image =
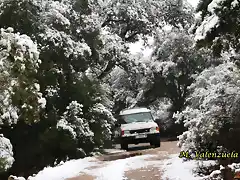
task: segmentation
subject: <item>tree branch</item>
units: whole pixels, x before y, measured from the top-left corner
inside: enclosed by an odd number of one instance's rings
[[[101,80],[102,79],[105,77],[106,77],[107,74],[115,67],[116,63],[115,61],[109,61],[106,68],[104,70],[97,78]]]

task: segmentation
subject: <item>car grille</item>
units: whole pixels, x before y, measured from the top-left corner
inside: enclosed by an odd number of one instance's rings
[[[134,130],[130,130],[131,135],[132,134],[137,133],[142,133],[149,132],[150,131],[149,127],[148,129],[144,129]]]

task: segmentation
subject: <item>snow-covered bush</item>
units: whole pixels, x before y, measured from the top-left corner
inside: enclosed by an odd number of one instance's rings
[[[235,113],[234,109],[238,103],[237,103],[240,96],[240,77],[239,71],[235,64],[231,62],[226,62],[216,67],[212,67],[205,70],[197,77],[195,82],[190,86],[191,93],[187,100],[188,106],[181,112],[174,115],[179,121],[183,121],[185,126],[188,130],[179,136],[179,145],[185,150],[195,150],[199,151],[208,150],[224,150],[221,148],[226,148],[229,150],[237,150],[235,149],[228,149],[234,147],[228,147],[225,141],[233,141],[233,137],[229,136],[231,132],[234,128],[239,128],[235,125],[239,124],[238,119],[235,118],[234,113]],[[223,128],[227,128],[224,131]]]
[[[58,128],[68,131],[71,134],[72,138],[76,140],[77,139],[85,140],[87,139],[91,140],[91,137],[94,135],[92,131],[91,131],[87,120],[82,117],[83,114],[82,109],[83,105],[78,103],[77,101],[73,101],[66,107],[66,111],[63,114],[62,118],[58,121],[57,125],[57,129]]]
[[[13,154],[13,150],[12,150],[13,148],[11,143],[9,139],[5,138],[1,133],[0,135],[0,172],[2,172],[8,170],[12,165],[14,161]]]
[[[67,108],[62,117],[57,123],[57,127],[60,131],[64,131],[71,136],[71,137],[76,143],[78,147],[82,147],[81,150],[86,155],[89,151],[94,150],[90,148],[99,147],[103,147],[108,145],[109,141],[111,141],[112,129],[114,122],[116,121],[111,112],[101,103],[97,103],[90,109],[88,113],[83,114],[82,107],[84,106],[75,101],[72,101]],[[86,119],[87,116],[90,119]]]
[[[91,108],[89,113],[93,114],[92,118],[89,123],[90,123],[91,129],[93,129],[94,133],[94,138],[96,145],[102,146],[103,145],[110,140],[111,140],[112,132],[112,128],[116,120],[113,116],[111,112],[101,103],[97,103]]]
[[[240,164],[238,163],[231,163],[226,166],[215,164],[210,165],[198,164],[199,166],[196,171],[197,173],[201,172],[201,174],[199,174],[203,180],[216,180],[229,179],[233,179],[236,174],[240,172]]]
[[[46,101],[40,92],[40,87],[36,80],[34,76],[37,72],[38,67],[41,62],[39,59],[39,52],[35,43],[26,35],[21,35],[18,33],[13,33],[12,27],[7,29],[1,29],[0,36],[0,51],[1,49],[0,57],[1,61],[0,65],[1,77],[1,82],[0,92],[1,90],[0,101],[1,110],[0,124],[11,124],[16,123],[19,118],[24,118],[24,121],[29,122],[35,122],[39,120],[38,116],[40,109],[45,107]]]
[[[240,132],[240,123],[239,119],[240,115],[239,111],[240,93],[240,73],[239,69],[235,63],[228,61],[217,66],[206,69],[197,77],[195,82],[189,87],[191,93],[188,98],[187,101],[188,106],[181,112],[174,114],[174,117],[179,121],[183,121],[184,125],[187,129],[183,134],[179,136],[179,141],[178,145],[185,151],[210,152],[217,152],[226,153],[239,152],[240,148],[238,141],[238,139]],[[232,178],[232,171],[225,166],[234,162],[239,162],[239,158],[234,157],[230,158],[217,158],[211,157],[208,159],[213,159],[217,160],[217,165],[212,167],[200,167],[199,172],[205,175],[204,179],[209,180],[216,180]]]

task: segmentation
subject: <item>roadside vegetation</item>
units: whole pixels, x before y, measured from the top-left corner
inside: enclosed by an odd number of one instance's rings
[[[240,152],[238,140],[240,133],[239,90],[240,86],[239,39],[240,34],[239,11],[240,6],[237,0],[201,0],[196,10],[184,0],[166,0],[132,1],[114,0],[110,1],[90,0],[2,0],[0,6],[0,136],[0,179],[5,179],[11,174],[27,177],[39,171],[47,166],[54,166],[62,161],[89,156],[94,152],[111,147],[114,135],[115,117],[122,109],[137,106],[145,106],[152,110],[155,118],[160,126],[162,136],[179,136],[179,145],[183,150],[200,151]],[[240,168],[237,164],[232,168],[225,168],[230,164],[239,162],[239,159],[219,159],[216,166],[204,171],[207,178],[219,178],[230,179],[234,169]],[[152,50],[151,55],[146,56],[143,51],[133,53],[129,50],[139,41]],[[214,177],[207,175],[221,166],[221,173],[215,173]]]

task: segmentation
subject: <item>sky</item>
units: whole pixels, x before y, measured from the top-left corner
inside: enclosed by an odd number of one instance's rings
[[[143,52],[144,57],[146,57],[146,58],[150,56],[152,52],[153,51],[151,47],[143,47],[142,43],[144,42],[140,41],[139,42],[131,44],[130,45],[130,52],[134,54],[141,52]],[[199,1],[200,0],[186,0],[194,7],[196,7]],[[152,44],[153,43],[153,39],[151,38],[149,38],[149,44]]]
[[[200,1],[198,0],[186,0],[194,7],[196,7],[198,2]]]

